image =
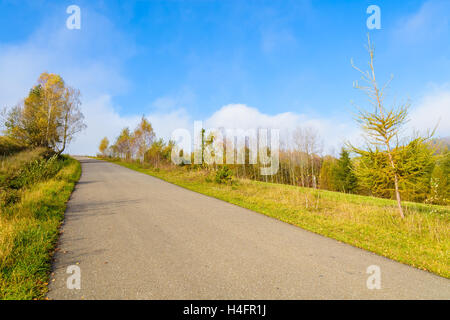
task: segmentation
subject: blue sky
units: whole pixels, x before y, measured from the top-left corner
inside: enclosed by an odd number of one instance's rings
[[[438,135],[450,136],[450,1],[431,0],[427,1],[243,1],[235,0],[209,1],[47,1],[39,0],[27,1],[1,0],[0,5],[0,105],[12,105],[24,97],[41,72],[47,71],[61,74],[66,82],[81,89],[83,96],[83,108],[89,128],[74,143],[70,151],[76,153],[94,153],[99,140],[106,135],[112,140],[123,126],[133,126],[143,113],[151,120],[160,136],[167,137],[174,128],[192,126],[192,120],[202,120],[213,126],[247,126],[265,124],[293,129],[297,126],[316,126],[328,149],[337,148],[346,139],[357,135],[357,129],[352,118],[355,108],[350,101],[365,106],[364,96],[351,86],[360,77],[350,64],[351,58],[364,69],[366,65],[367,6],[375,4],[381,8],[381,30],[371,30],[370,34],[376,46],[376,67],[379,81],[387,79],[391,73],[395,76],[389,91],[390,102],[411,101],[411,126],[423,130],[441,119]],[[66,8],[73,3],[81,8],[81,30],[68,30],[65,25],[67,17]]]

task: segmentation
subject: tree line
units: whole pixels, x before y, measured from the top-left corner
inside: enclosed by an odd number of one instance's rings
[[[260,174],[261,163],[249,164],[249,148],[245,147],[245,164],[184,164],[178,165],[190,170],[220,171],[224,168],[231,171],[234,177],[276,183],[348,193],[373,196],[391,199],[396,199],[395,179],[389,159],[382,150],[360,150],[358,155],[349,148],[343,147],[338,157],[317,154],[314,145],[320,141],[318,135],[311,129],[299,129],[293,135],[303,143],[289,149],[285,148],[279,151],[280,157],[279,171],[274,175],[266,176]],[[450,153],[446,145],[436,144],[436,140],[427,140],[416,138],[406,144],[392,149],[396,166],[398,190],[402,200],[448,205],[450,188]],[[176,166],[170,161],[174,142],[156,138],[150,123],[143,117],[138,126],[132,131],[128,128],[124,128],[111,146],[107,137],[102,139],[99,146],[100,156],[138,162],[156,168],[170,168]],[[204,145],[212,142],[205,137],[203,141]],[[148,139],[142,139],[143,132]],[[191,157],[192,163],[194,156],[192,151]]]
[[[132,131],[127,127],[123,129],[112,145],[106,136],[101,141],[99,147],[100,155],[127,160],[135,160],[144,163],[151,164],[156,167],[162,164],[170,164],[171,152],[174,145],[173,141],[166,142],[161,138],[157,139],[151,123],[143,116],[135,129]]]

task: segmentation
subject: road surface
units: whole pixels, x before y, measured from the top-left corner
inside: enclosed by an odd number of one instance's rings
[[[450,280],[390,260],[234,205],[178,187],[153,177],[107,162],[78,157],[82,165],[82,175],[68,204],[63,230],[55,257],[48,295],[49,299],[435,299],[450,299]],[[367,289],[367,268],[372,265],[379,266],[381,273],[381,289]],[[67,267],[77,265],[81,273],[81,289],[67,289]]]

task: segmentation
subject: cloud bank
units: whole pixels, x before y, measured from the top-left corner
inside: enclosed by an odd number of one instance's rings
[[[410,117],[411,120],[408,126],[422,133],[434,129],[437,124],[436,136],[445,137],[450,136],[450,84],[445,84],[445,85],[431,89],[420,101],[417,106],[411,110]]]

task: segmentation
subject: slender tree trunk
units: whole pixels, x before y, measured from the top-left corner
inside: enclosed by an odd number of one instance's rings
[[[403,210],[401,204],[401,200],[398,185],[398,179],[397,174],[394,174],[394,178],[395,190],[398,207],[400,215],[403,220],[404,216]]]
[[[401,199],[399,191],[398,182],[398,177],[396,172],[395,171],[395,165],[393,161],[392,154],[391,154],[389,146],[388,147],[388,154],[391,166],[394,171],[394,182],[396,198],[399,211],[400,215],[403,220],[404,216],[404,215],[401,203]]]
[[[387,149],[390,162],[391,166],[394,171],[394,183],[397,202],[400,215],[403,220],[404,216],[403,210],[401,204],[401,199],[398,186],[398,178],[396,170],[396,168],[391,152],[389,141],[386,136],[385,134],[384,136],[385,142]],[[370,65],[372,72],[372,76],[376,98],[378,108],[381,115],[384,119],[384,114],[380,97],[380,92],[377,85],[373,63],[373,51],[371,51],[370,54]]]
[[[66,145],[66,141],[64,138],[64,142],[62,147],[61,150],[59,150],[57,154],[58,154],[58,156],[62,154],[62,152],[64,152]]]
[[[67,131],[68,133],[68,113],[66,113],[65,117],[64,130],[63,141],[63,145],[61,149],[61,150],[58,151],[58,156],[62,154],[62,153],[65,149],[68,136]]]
[[[47,146],[50,146],[49,131],[51,115],[51,106],[49,102],[48,105],[48,112],[47,121],[46,136],[46,140]]]

